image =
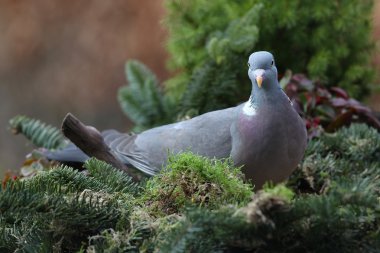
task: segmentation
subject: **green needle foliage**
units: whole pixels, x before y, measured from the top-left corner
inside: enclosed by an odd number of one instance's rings
[[[59,252],[71,252],[80,248],[82,242],[86,241],[88,236],[95,235],[108,228],[114,227],[118,224],[128,224],[127,213],[133,208],[134,196],[137,191],[137,187],[127,175],[121,175],[117,170],[102,162],[91,159],[85,164],[89,169],[90,176],[86,176],[80,172],[68,167],[57,167],[45,172],[41,172],[30,179],[5,182],[5,186],[0,192],[0,208],[1,212],[0,221],[1,225],[0,232],[0,249],[9,252],[17,251],[26,252],[42,252],[40,248],[48,248],[47,252],[54,248]],[[111,183],[103,177],[106,172],[114,182]],[[25,251],[25,246],[31,249]],[[98,173],[101,169],[104,173]]]
[[[209,3],[205,1],[197,1],[191,4],[186,4],[182,1],[167,1],[169,10],[167,23],[174,39],[169,38],[168,47],[173,56],[172,65],[177,69],[182,69],[179,75],[166,82],[168,95],[180,101],[181,115],[192,115],[201,114],[213,110],[228,107],[246,99],[251,87],[247,74],[247,59],[259,37],[259,29],[257,24],[262,4],[252,4],[251,1],[241,2],[221,1]],[[187,49],[183,50],[185,44]]]
[[[255,240],[242,242],[241,239],[255,232],[255,227],[246,222],[243,216],[235,214],[236,209],[232,208],[224,208],[218,210],[215,212],[205,209],[193,209],[187,210],[184,214],[185,218],[178,221],[176,226],[167,232],[166,238],[159,247],[164,252],[225,252],[236,252],[237,248],[228,246],[236,243],[243,244],[247,243],[246,246],[255,244]]]
[[[377,180],[375,174],[379,172],[380,154],[380,136],[376,129],[370,128],[363,124],[354,124],[349,128],[344,128],[337,132],[332,134],[324,134],[318,139],[309,144],[304,160],[300,169],[296,173],[289,183],[294,186],[298,184],[302,186],[300,190],[304,187],[315,192],[319,193],[327,190],[331,187],[335,180],[342,180],[348,178],[369,178],[365,180]]]
[[[2,211],[1,216],[3,223],[3,239],[0,243],[0,249],[10,252],[19,250],[32,242],[24,241],[25,237],[35,240],[34,244],[26,246],[33,248],[35,247],[33,252],[37,252],[41,245],[49,246],[53,245],[63,250],[72,250],[76,249],[80,246],[80,242],[87,239],[88,234],[97,233],[115,223],[119,215],[117,211],[117,205],[112,201],[107,202],[91,192],[87,192],[72,194],[63,194],[57,190],[57,192],[51,194],[41,191],[30,190],[26,184],[16,182],[11,184],[0,193],[0,207]],[[16,230],[19,237],[14,238],[15,243],[11,243],[5,238],[15,237],[13,233]],[[31,225],[34,227],[35,231],[29,231]]]
[[[261,50],[272,51],[276,58],[276,64],[280,74],[289,69],[296,73],[302,72],[314,79],[320,79],[328,86],[340,86],[347,90],[352,97],[361,98],[368,93],[368,86],[372,79],[374,72],[370,65],[372,45],[371,37],[372,0],[331,1],[327,0],[306,2],[299,0],[280,0],[275,2],[262,0],[233,1],[223,0],[210,1],[204,0],[197,0],[189,2],[181,0],[166,0],[167,12],[166,24],[169,30],[168,49],[171,55],[169,66],[179,74],[166,82],[168,94],[178,100],[185,99],[183,111],[187,112],[192,109],[199,113],[216,108],[235,105],[237,101],[247,98],[250,85],[246,72],[247,58],[251,52]],[[223,94],[213,100],[208,100],[218,87]],[[220,80],[225,80],[231,85],[226,85]],[[231,99],[225,101],[226,96]]]
[[[165,124],[174,121],[175,110],[173,110],[171,101],[168,97],[163,95],[156,76],[144,65],[137,61],[128,61],[125,68],[126,70],[126,76],[129,85],[120,88],[118,94],[118,99],[122,109],[125,113],[137,126],[135,130],[139,131],[149,127]]]
[[[15,134],[21,133],[35,145],[38,147],[43,147],[49,149],[56,149],[63,148],[67,143],[65,138],[60,131],[60,130],[50,125],[45,124],[39,120],[29,118],[29,117],[19,115],[11,119],[9,123],[12,130]]]
[[[380,133],[365,125],[354,124],[333,134],[323,134],[309,143],[304,159],[285,185],[266,185],[263,190],[252,195],[252,187],[242,181],[241,172],[231,166],[231,160],[220,161],[207,159],[188,153],[171,156],[167,167],[158,175],[139,185],[132,182],[130,178],[103,162],[92,159],[85,164],[87,171],[81,172],[68,167],[61,166],[37,173],[34,177],[5,182],[0,191],[0,252],[200,252],[378,252],[380,248],[380,233],[378,226],[380,219],[380,184],[378,177],[380,170]]]
[[[102,189],[105,190],[108,188],[107,192],[113,193],[114,192],[128,193],[133,194],[137,194],[140,190],[138,184],[132,181],[132,178],[125,173],[114,168],[110,165],[102,161],[96,159],[92,158],[87,160],[84,166],[88,171],[90,176],[96,178],[97,181],[102,183],[103,185]]]

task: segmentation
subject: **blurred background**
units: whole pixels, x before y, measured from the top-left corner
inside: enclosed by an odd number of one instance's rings
[[[111,128],[127,131],[131,124],[121,110],[116,98],[117,89],[125,83],[124,65],[127,59],[137,59],[143,62],[153,70],[161,80],[167,78],[168,74],[165,67],[166,55],[164,47],[166,33],[160,22],[164,10],[160,1],[147,1],[143,4],[137,0],[116,0],[110,1],[96,0],[92,1],[80,0],[72,2],[43,0],[31,1],[0,1],[0,102],[0,166],[2,170],[19,168],[25,156],[32,148],[23,136],[13,136],[7,127],[9,119],[18,114],[24,114],[59,127],[66,112],[72,112],[85,123],[93,125],[100,129]]]
[[[161,22],[165,13],[162,1],[115,0],[111,1],[96,0],[58,1],[43,0],[29,1],[4,0],[0,2],[0,102],[0,171],[19,168],[26,154],[31,151],[32,147],[23,136],[13,136],[7,127],[9,119],[18,114],[24,114],[58,127],[66,113],[70,111],[85,123],[101,129],[113,128],[127,132],[131,127],[131,123],[122,112],[116,98],[118,88],[126,83],[124,69],[125,62],[129,59],[138,59],[149,67],[161,81],[170,77],[165,64],[168,57],[165,48],[167,32]],[[373,16],[373,35],[376,41],[380,39],[380,0],[376,0]],[[374,109],[380,112],[380,95],[375,93],[365,101]],[[380,74],[380,54],[377,53],[372,59]]]

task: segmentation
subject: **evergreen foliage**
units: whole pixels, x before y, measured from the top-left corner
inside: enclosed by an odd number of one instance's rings
[[[250,91],[251,85],[247,75],[247,57],[253,50],[258,38],[258,30],[257,23],[262,5],[258,4],[252,4],[252,1],[234,2],[221,1],[217,4],[204,1],[198,1],[194,4],[186,4],[182,1],[168,1],[169,14],[167,22],[171,35],[168,42],[168,46],[173,56],[172,64],[182,70],[179,75],[166,83],[168,94],[178,100],[181,99],[180,106],[182,114],[188,115],[201,114],[213,110],[228,107],[246,99]],[[186,44],[186,50],[183,49]]]
[[[198,0],[190,2],[178,0],[166,0],[167,12],[166,24],[169,28],[168,49],[171,54],[170,67],[180,73],[166,82],[169,94],[179,100],[183,97],[185,101],[184,112],[189,111],[189,102],[198,113],[217,108],[234,105],[243,98],[247,99],[247,89],[251,88],[245,69],[248,54],[253,51],[264,50],[271,51],[276,57],[276,64],[281,74],[287,69],[308,74],[312,79],[319,79],[329,86],[342,86],[353,96],[359,98],[368,93],[368,85],[374,73],[370,63],[372,45],[371,38],[371,19],[373,0],[353,0],[341,2],[325,0],[310,2],[282,0],[274,2],[260,0],[238,1],[219,0],[215,1]],[[217,87],[223,95],[213,100],[208,100]],[[230,85],[225,85],[221,80],[225,80]],[[224,98],[230,98],[225,103]],[[220,81],[220,87],[216,86]]]
[[[144,184],[136,185],[125,175],[103,162],[91,159],[85,165],[88,171],[80,172],[68,167],[60,166],[38,173],[33,177],[5,181],[0,191],[0,251],[11,252],[211,252],[378,252],[380,248],[380,233],[378,226],[380,219],[380,185],[378,178],[380,167],[380,133],[365,125],[354,124],[333,134],[323,134],[309,143],[304,160],[285,185],[266,185],[262,191],[256,192],[248,203],[253,188],[241,181],[241,172],[231,166],[230,161],[209,160],[189,153],[171,156],[167,168]],[[168,203],[171,205],[161,205],[157,203]]]
[[[380,135],[377,130],[369,127],[364,124],[354,124],[349,128],[344,128],[333,134],[324,134],[318,139],[310,143],[306,152],[304,160],[301,167],[297,172],[303,174],[295,177],[298,180],[297,185],[303,183],[303,187],[307,186],[307,189],[319,193],[324,191],[331,187],[334,181],[346,181],[347,178],[360,178],[372,181],[376,179],[376,173],[378,173],[380,168]],[[291,184],[295,184],[294,180]]]
[[[251,235],[255,231],[255,227],[246,222],[244,218],[240,215],[235,215],[236,208],[224,208],[220,209],[215,212],[205,209],[199,208],[197,209],[190,209],[184,213],[184,219],[179,220],[177,226],[173,227],[167,234],[167,240],[163,241],[159,248],[164,252],[217,252],[233,252],[237,249],[232,245],[236,243],[249,245],[255,244],[255,240],[251,240],[242,242],[241,239],[246,237],[247,235]]]
[[[204,66],[196,71],[192,77],[190,82],[184,94],[180,103],[180,116],[186,115],[191,116],[195,116],[206,112],[228,107],[237,103],[245,99],[236,88],[238,86],[245,90],[245,95],[250,94],[249,88],[250,88],[248,77],[245,82],[241,83],[247,85],[244,87],[237,82],[239,74],[245,73],[245,61],[241,59],[239,65],[236,64],[237,57],[230,56],[223,64],[218,64],[213,61],[206,62]],[[203,86],[207,84],[207,89]],[[236,71],[231,71],[232,69]]]
[[[102,183],[103,185],[102,189],[105,190],[108,188],[107,192],[111,193],[118,192],[124,193],[137,194],[140,190],[138,184],[132,181],[132,178],[125,173],[114,168],[110,165],[102,161],[92,158],[87,160],[84,166],[89,172],[89,176],[95,178],[97,181]]]
[[[143,236],[139,233],[141,233],[140,228],[133,228],[133,230],[128,232],[124,231],[114,231],[113,229],[105,230],[99,235],[94,236],[89,239],[90,246],[87,248],[86,252],[90,253],[105,252],[116,252],[114,253],[121,252],[139,252],[139,246],[141,246],[141,239]]]
[[[172,107],[172,102],[168,97],[163,95],[156,76],[144,65],[137,61],[129,61],[126,65],[126,76],[129,85],[120,88],[118,94],[118,100],[123,110],[134,123],[138,126],[136,129],[138,131],[150,127],[165,124],[174,121],[175,110]]]
[[[78,249],[83,241],[86,241],[89,235],[95,235],[108,228],[114,227],[119,223],[127,223],[127,212],[133,208],[134,195],[137,187],[125,174],[121,176],[119,171],[102,162],[91,159],[86,165],[92,175],[87,176],[80,172],[68,167],[61,167],[53,168],[49,171],[42,172],[31,178],[24,180],[8,181],[0,193],[1,227],[0,250],[28,252],[51,252],[52,247],[59,252],[71,252]],[[116,181],[111,183],[105,180],[104,172]],[[101,169],[104,173],[98,173]],[[49,250],[43,251],[43,247]]]
[[[238,51],[245,50],[252,48],[257,36],[257,28],[255,22],[238,22],[250,10],[246,21],[257,20],[256,9],[252,0],[246,1],[231,1],[221,0],[210,2],[202,0],[197,0],[190,3],[185,1],[178,0],[176,1],[166,1],[167,13],[167,17],[165,23],[169,30],[170,34],[168,41],[168,49],[171,54],[169,65],[173,70],[183,70],[176,76],[167,82],[167,87],[170,94],[179,99],[185,90],[188,82],[191,78],[192,72],[204,67],[203,66],[211,54],[219,66],[224,62],[228,62],[224,54],[223,50],[231,48],[234,43],[232,39],[233,37],[239,41],[243,41],[243,45],[248,46],[248,48],[239,48]],[[230,31],[228,34],[225,29],[230,26]],[[247,60],[245,55],[243,62]],[[248,35],[246,32],[253,33]]]
[[[24,116],[19,115],[11,119],[9,123],[12,130],[15,134],[21,133],[27,138],[35,145],[38,147],[43,147],[49,149],[56,149],[63,148],[67,143],[65,138],[60,131],[60,130],[50,125],[45,124],[39,120],[34,119]]]
[[[17,182],[11,184],[4,190],[0,194],[0,207],[2,211],[1,217],[3,222],[3,239],[0,243],[0,249],[10,252],[19,251],[26,247],[33,249],[26,252],[39,252],[40,246],[51,247],[49,246],[58,247],[63,250],[73,250],[79,248],[82,241],[86,240],[87,234],[96,233],[114,224],[119,216],[116,207],[116,203],[110,202],[105,203],[98,197],[90,192],[77,193],[63,197],[64,195],[58,191],[52,194],[48,194],[42,191],[34,191],[25,184]],[[14,243],[10,243],[6,238],[13,237]],[[27,237],[31,241],[25,240]],[[29,230],[33,227],[33,231]]]

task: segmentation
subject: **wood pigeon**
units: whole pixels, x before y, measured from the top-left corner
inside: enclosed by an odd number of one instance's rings
[[[248,75],[252,83],[252,91],[248,101],[235,107],[209,112],[191,119],[150,129],[135,135],[121,133],[115,130],[109,130],[102,132],[103,139],[114,155],[123,163],[133,167],[149,175],[156,175],[167,162],[168,154],[189,151],[199,155],[211,158],[226,158],[231,157],[236,166],[241,166],[246,178],[251,180],[258,189],[267,181],[279,182],[287,178],[302,159],[307,144],[307,134],[304,122],[293,108],[289,99],[280,87],[277,78],[277,71],[273,55],[265,50],[250,55],[248,63]],[[83,162],[89,157],[72,143],[66,149],[45,153],[48,159],[65,162]]]

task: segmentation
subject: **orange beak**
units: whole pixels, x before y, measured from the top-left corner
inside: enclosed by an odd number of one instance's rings
[[[256,81],[257,84],[260,89],[262,86],[263,81],[264,77],[265,71],[264,69],[256,69],[254,72],[255,77]]]
[[[259,74],[256,78],[256,81],[259,88],[261,88],[263,79],[264,78],[260,75]]]

